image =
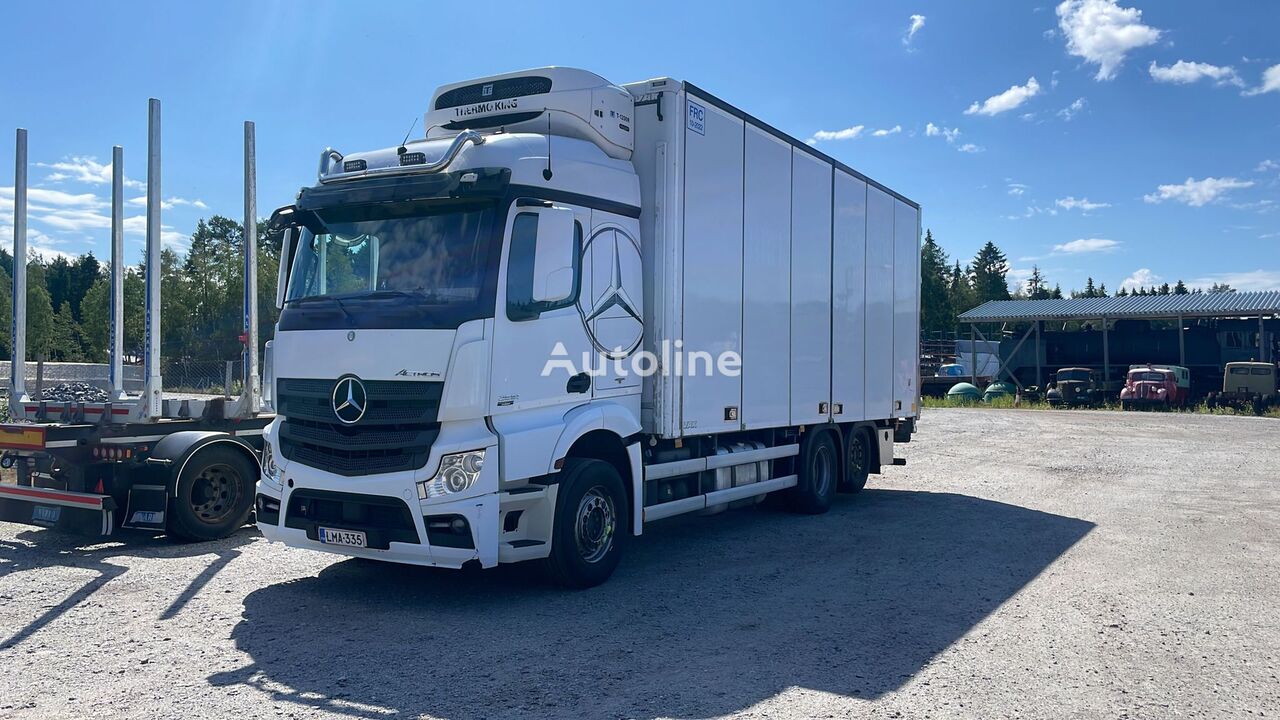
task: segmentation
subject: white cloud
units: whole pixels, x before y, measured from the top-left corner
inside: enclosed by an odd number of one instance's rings
[[[1192,285],[1209,287],[1216,283],[1225,283],[1238,290],[1249,291],[1280,290],[1280,271],[1259,269],[1255,271],[1215,273],[1190,281]]]
[[[38,167],[54,170],[46,176],[46,180],[53,182],[68,180],[82,183],[98,185],[110,184],[112,180],[112,163],[105,164],[99,163],[94,156],[73,156],[54,163],[34,163]],[[127,187],[136,189],[145,187],[145,183],[125,177],[122,183]]]
[[[910,23],[906,35],[902,38],[903,45],[909,45],[913,39],[915,34],[924,27],[926,19],[925,15],[916,14],[910,15]]]
[[[1057,115],[1065,121],[1070,122],[1078,114],[1083,110],[1087,103],[1085,97],[1079,97],[1068,106],[1058,111]]]
[[[1270,159],[1265,159],[1257,165],[1254,171],[1259,173],[1263,173],[1280,169],[1280,162]]]
[[[883,137],[894,134],[900,133],[902,129],[901,125],[895,125],[894,127],[887,129],[877,129],[870,134],[875,137]]]
[[[857,125],[843,129],[834,131],[820,130],[814,133],[812,137],[807,141],[810,144],[815,144],[816,142],[854,139],[860,136],[865,129],[865,125]]]
[[[1280,63],[1270,67],[1264,71],[1261,85],[1255,88],[1250,89],[1244,92],[1243,95],[1250,96],[1273,92],[1280,92]]]
[[[1231,178],[1217,178],[1209,177],[1202,180],[1187,179],[1184,183],[1160,185],[1155,193],[1145,195],[1144,200],[1148,203],[1158,204],[1167,200],[1186,204],[1193,207],[1200,207],[1217,200],[1231,190],[1251,187],[1255,182]]]
[[[985,151],[985,148],[971,143],[966,143],[957,148],[960,152],[971,153],[980,153]]]
[[[1153,60],[1149,66],[1149,73],[1155,81],[1164,83],[1185,84],[1190,84],[1202,79],[1209,79],[1220,85],[1232,85],[1243,88],[1244,83],[1232,66],[1217,66],[1212,64],[1180,60],[1169,66],[1160,66]]]
[[[1008,194],[1014,196],[1022,196],[1028,188],[1026,184],[1010,182],[1008,185]]]
[[[208,209],[208,205],[199,199],[192,200],[179,197],[170,197],[161,201],[162,210],[168,210],[180,206],[188,206],[200,209]],[[129,199],[127,202],[130,205],[142,207],[146,207],[146,195]]]
[[[1110,207],[1108,203],[1091,202],[1086,198],[1077,199],[1072,196],[1067,197],[1056,200],[1056,205],[1061,208],[1067,210],[1073,210],[1078,209],[1084,212],[1088,212],[1093,210]]]
[[[943,136],[948,143],[954,143],[957,138],[961,133],[960,129],[952,128],[940,127],[930,122],[926,127],[926,136]]]
[[[106,207],[106,202],[92,193],[86,193],[74,194],[52,189],[29,187],[27,192],[28,208],[33,209],[38,205],[65,207],[79,207],[83,208]],[[0,187],[0,197],[6,200],[6,206],[12,208],[15,195],[15,190],[14,186]]]
[[[1121,288],[1132,290],[1142,287],[1148,287],[1159,284],[1162,278],[1153,272],[1148,268],[1140,268],[1124,280],[1121,284]]]
[[[1104,252],[1111,252],[1118,248],[1120,243],[1114,240],[1099,238],[1083,238],[1053,246],[1054,253],[1072,254],[1078,254]]]
[[[1095,80],[1111,80],[1130,51],[1153,44],[1161,37],[1161,31],[1141,23],[1142,11],[1135,8],[1121,8],[1115,0],[1064,0],[1056,8],[1060,29],[1066,40],[1068,53],[1098,66]]]
[[[1041,87],[1033,75],[1025,85],[1014,85],[1005,91],[990,97],[980,103],[975,101],[964,113],[968,115],[977,114],[993,116],[1016,108],[1041,92]]]

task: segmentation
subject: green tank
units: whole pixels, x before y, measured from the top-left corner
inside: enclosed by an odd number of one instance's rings
[[[947,397],[949,402],[977,402],[981,397],[981,391],[971,383],[961,382],[953,386],[948,390]]]
[[[1011,384],[1006,382],[994,382],[989,385],[983,394],[983,402],[989,402],[996,397],[1014,396],[1016,393],[1015,387]]]

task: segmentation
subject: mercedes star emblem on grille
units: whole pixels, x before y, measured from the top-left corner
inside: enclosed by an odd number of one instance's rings
[[[338,380],[332,395],[332,406],[336,417],[343,423],[348,425],[357,423],[364,416],[367,405],[367,395],[365,387],[359,379],[353,376],[348,376]]]

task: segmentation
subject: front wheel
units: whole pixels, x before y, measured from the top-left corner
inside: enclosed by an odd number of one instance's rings
[[[611,576],[619,563],[628,529],[629,509],[622,480],[617,470],[609,463],[592,459],[568,458],[562,471],[557,500],[551,552],[545,562],[546,573],[558,584],[572,588],[587,588],[601,584]]]
[[[176,538],[188,541],[207,541],[227,537],[245,523],[253,506],[255,484],[258,478],[257,467],[246,458],[244,453],[222,442],[196,451],[185,464],[177,481],[176,493],[169,503],[168,533]]]

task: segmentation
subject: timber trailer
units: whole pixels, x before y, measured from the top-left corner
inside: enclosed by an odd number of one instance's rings
[[[0,520],[96,536],[108,536],[122,528],[158,532],[186,540],[211,540],[229,535],[249,520],[259,473],[263,430],[273,417],[263,409],[258,370],[256,280],[257,240],[254,124],[245,122],[244,253],[245,281],[242,390],[238,398],[196,397],[164,392],[161,368],[161,133],[159,100],[149,100],[146,210],[144,383],[140,395],[126,394],[123,379],[123,340],[124,336],[123,155],[121,146],[113,147],[111,221],[109,391],[107,402],[61,402],[31,397],[26,388],[27,220],[27,132],[17,129],[14,209],[12,369],[8,400],[11,421],[0,426],[0,465],[15,475],[0,482]]]

